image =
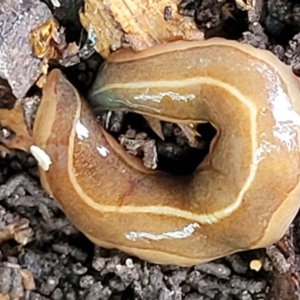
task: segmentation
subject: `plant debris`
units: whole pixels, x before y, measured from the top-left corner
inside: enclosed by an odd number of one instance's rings
[[[24,121],[24,117],[23,108],[21,102],[17,102],[13,109],[0,109],[0,142],[10,149],[18,149],[28,151],[29,147],[32,143],[32,137],[29,133],[26,125]]]
[[[199,40],[203,39],[203,33],[198,30],[193,19],[187,16],[183,16],[178,13],[176,0],[168,1],[147,1],[143,0],[128,2],[123,0],[113,1],[115,0],[108,1],[86,0],[84,10],[80,13],[80,18],[83,25],[88,32],[91,42],[95,44],[95,49],[105,58],[109,55],[110,51],[114,51],[122,47],[129,47],[136,51],[140,51],[149,47],[176,39],[195,40]]]

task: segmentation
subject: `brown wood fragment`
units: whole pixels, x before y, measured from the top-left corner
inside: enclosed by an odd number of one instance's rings
[[[86,0],[84,9],[80,14],[81,22],[87,31],[92,40],[95,38],[95,48],[104,58],[108,56],[110,52],[126,46],[131,48],[136,51],[140,51],[157,44],[164,43],[174,40],[180,39],[189,40],[200,40],[204,38],[203,33],[198,30],[194,22],[193,18],[180,15],[177,8],[180,1],[174,0],[168,1],[164,0],[156,1],[137,0],[133,1],[117,0],[107,0],[103,1],[93,0]],[[167,20],[166,19],[166,6],[169,12]]]

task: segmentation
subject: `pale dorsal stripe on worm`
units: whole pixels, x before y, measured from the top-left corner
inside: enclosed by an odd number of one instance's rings
[[[169,206],[153,206],[149,205],[140,207],[138,206],[128,206],[124,205],[120,207],[99,204],[89,197],[84,191],[80,184],[76,181],[76,177],[73,172],[73,157],[71,154],[74,150],[73,148],[75,136],[75,131],[73,131],[70,137],[69,158],[69,176],[76,190],[83,200],[91,207],[99,211],[103,211],[112,212],[116,211],[120,213],[128,214],[133,213],[146,213],[161,215],[172,215],[189,220],[196,221],[202,224],[212,224],[223,218],[227,217],[240,206],[245,193],[251,184],[255,176],[257,167],[257,157],[256,153],[258,148],[256,141],[256,128],[255,117],[257,113],[255,107],[250,100],[243,96],[243,95],[240,91],[226,83],[207,77],[196,77],[198,78],[187,79],[180,81],[139,82],[132,83],[114,84],[107,85],[98,91],[97,92],[100,93],[112,89],[124,88],[129,89],[159,87],[163,87],[186,86],[198,84],[204,84],[216,86],[226,90],[234,96],[237,100],[242,102],[250,111],[251,121],[251,130],[252,152],[253,160],[249,175],[237,197],[231,204],[218,211],[212,213],[194,214],[189,211],[177,209]],[[78,108],[74,122],[76,122],[80,117],[81,105],[78,98]],[[92,96],[97,96],[96,92]]]

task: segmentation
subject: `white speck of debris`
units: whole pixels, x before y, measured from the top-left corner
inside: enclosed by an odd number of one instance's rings
[[[106,147],[102,146],[97,146],[96,148],[100,155],[104,157],[108,157],[107,156],[109,153],[109,151]]]
[[[256,270],[254,271],[259,272],[261,270],[262,266],[262,262],[260,260],[256,259],[255,259],[251,261],[250,264],[250,269],[252,270]]]
[[[1,132],[2,130],[2,134],[4,138],[8,138],[10,135],[10,133],[6,128],[2,128]]]
[[[16,269],[20,269],[22,267],[20,265],[12,263],[6,262],[5,265],[10,268]]]
[[[190,236],[194,233],[196,228],[200,228],[200,225],[197,223],[191,223],[185,227],[181,230],[178,230],[169,232],[165,232],[160,234],[156,234],[144,232],[136,232],[132,231],[127,234],[125,234],[125,237],[129,240],[135,241],[138,239],[162,240],[165,239],[182,239],[186,238]]]
[[[79,140],[83,140],[89,138],[89,130],[79,121],[81,120],[78,120],[75,126],[75,132],[76,130],[77,137]]]
[[[30,151],[31,153],[37,161],[39,165],[44,171],[48,171],[52,163],[50,158],[48,154],[42,149],[37,146],[33,145],[30,147]]]
[[[129,259],[126,259],[125,263],[128,268],[132,269],[134,266],[132,259],[128,258]]]
[[[55,280],[52,278],[48,278],[47,283],[50,285],[54,285],[55,284]]]
[[[108,129],[109,129],[109,125],[112,114],[112,113],[110,110],[107,114],[105,125],[105,128]]]
[[[56,7],[60,7],[61,6],[59,1],[57,0],[51,0],[53,6]]]

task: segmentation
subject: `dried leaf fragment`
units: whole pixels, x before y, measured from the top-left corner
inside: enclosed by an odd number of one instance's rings
[[[202,144],[198,142],[197,137],[201,137],[201,136],[197,131],[196,126],[193,124],[177,124],[181,129],[187,138],[190,146],[192,147],[201,149],[202,148]]]
[[[22,277],[22,281],[24,286],[26,290],[35,290],[36,288],[36,287],[33,275],[29,270],[25,269],[21,269],[20,273]]]
[[[146,114],[144,117],[150,127],[157,135],[159,137],[163,140],[164,140],[164,136],[162,130],[162,126],[160,120],[156,118],[150,116],[146,116]]]
[[[57,58],[58,54],[53,44],[53,36],[57,35],[58,33],[58,24],[54,19],[50,19],[36,28],[30,32],[29,39],[32,46],[34,55],[39,58],[43,58],[45,57],[49,59],[52,58]]]
[[[50,59],[54,59],[58,61],[61,65],[66,66],[72,65],[80,62],[79,53],[79,48],[74,42],[67,44],[65,37],[65,31],[63,27],[59,27],[58,21],[51,19],[37,27],[32,30],[29,36],[29,38],[33,51],[34,55],[39,58],[43,59],[44,64],[42,68],[43,74],[47,74],[48,68],[47,64]]]
[[[4,144],[7,148],[14,149],[18,149],[22,150],[27,151],[32,143],[32,138],[29,134],[24,120],[23,110],[21,102],[17,102],[14,108],[10,110],[8,109],[0,109],[0,127],[1,131],[0,136],[0,143]]]

